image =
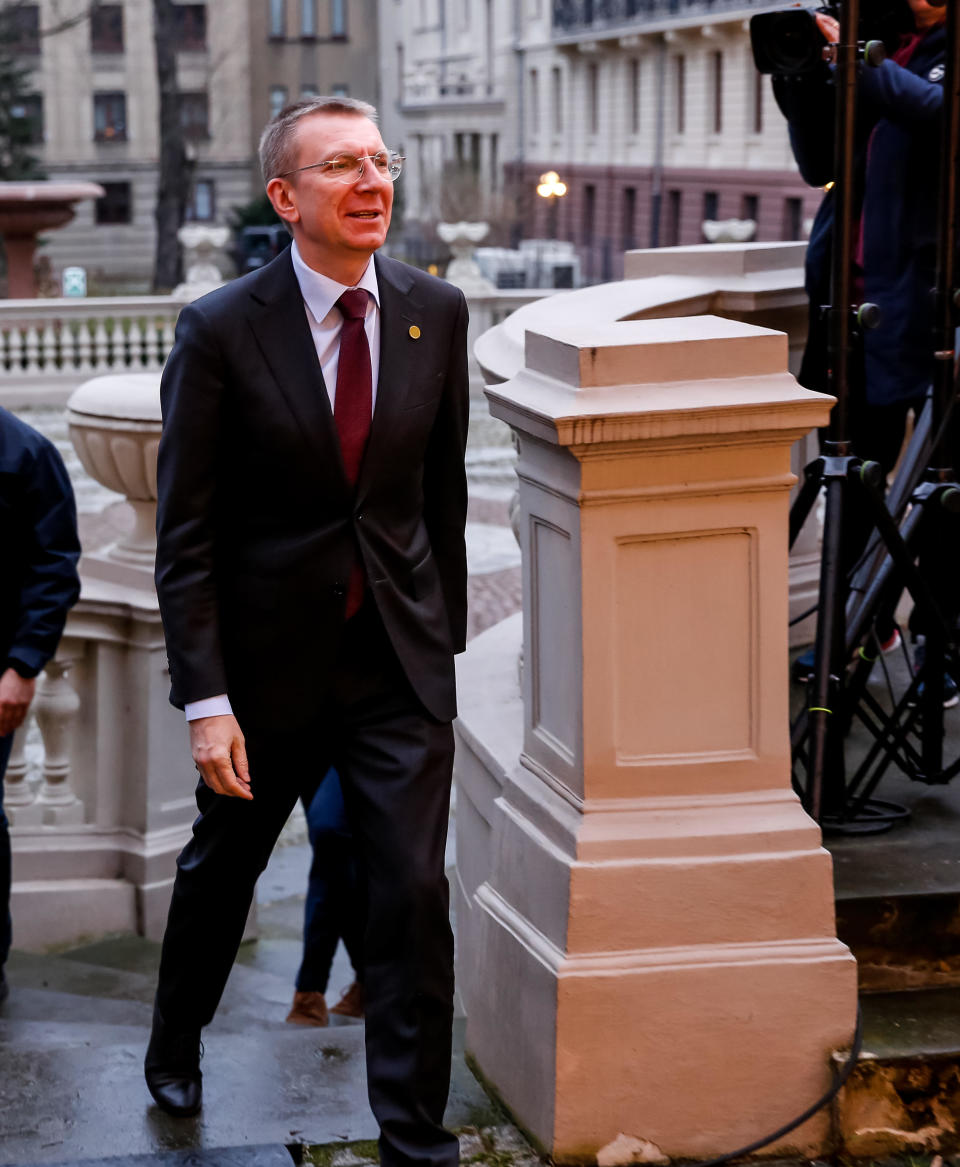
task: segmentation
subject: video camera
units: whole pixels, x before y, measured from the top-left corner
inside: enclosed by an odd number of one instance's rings
[[[839,19],[840,3],[826,3],[814,10],[794,4],[783,10],[755,15],[750,22],[751,43],[756,67],[761,74],[796,75],[812,72],[823,65],[823,49],[826,42],[816,24],[815,12],[824,13]],[[914,29],[912,11],[907,0],[861,0],[858,41],[882,41],[889,53],[895,49],[901,35]]]

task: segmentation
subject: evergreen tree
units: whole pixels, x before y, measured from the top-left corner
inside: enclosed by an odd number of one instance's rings
[[[32,90],[30,66],[18,54],[24,33],[21,4],[15,3],[0,4],[0,180],[11,181],[43,178],[39,160],[32,150],[36,128],[33,113],[28,99]]]

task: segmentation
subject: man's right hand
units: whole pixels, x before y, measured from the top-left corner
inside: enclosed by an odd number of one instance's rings
[[[250,777],[243,734],[235,717],[227,714],[195,719],[189,723],[192,755],[198,771],[206,785],[217,794],[251,800]]]

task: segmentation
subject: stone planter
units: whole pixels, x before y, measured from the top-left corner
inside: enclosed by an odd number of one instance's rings
[[[100,555],[84,557],[87,564],[108,562],[127,570],[112,574],[113,581],[140,584],[145,574],[152,574],[156,550],[155,522],[157,495],[157,452],[161,429],[159,378],[157,373],[127,374],[96,377],[79,386],[68,401],[67,412],[70,437],[86,471],[104,486],[125,496],[134,513],[134,528]]]

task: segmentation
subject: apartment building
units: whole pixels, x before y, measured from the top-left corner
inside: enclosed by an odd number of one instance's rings
[[[50,179],[88,179],[102,184],[106,196],[95,203],[81,204],[71,225],[50,235],[45,250],[57,272],[70,263],[87,267],[90,288],[101,292],[146,290],[151,278],[155,246],[154,216],[158,151],[158,100],[151,0],[127,0],[90,6],[86,0],[41,0],[19,5],[20,52],[33,66],[34,92],[26,99],[36,138],[35,149]],[[249,0],[219,0],[215,3],[177,3],[177,64],[182,100],[181,113],[194,169],[188,219],[222,223],[230,207],[251,198]]]
[[[250,143],[253,158],[263,125],[285,105],[300,98],[320,94],[341,94],[378,104],[380,93],[378,67],[377,0],[249,0],[249,22],[251,46],[250,81],[252,119]]]
[[[586,280],[616,279],[622,272],[622,253],[632,247],[702,243],[704,219],[755,219],[758,240],[799,239],[822,194],[804,185],[793,162],[784,122],[774,102],[769,79],[755,72],[749,40],[749,19],[754,13],[783,6],[769,0],[415,0],[409,3],[381,0],[381,55],[386,99],[384,115],[408,155],[406,229],[430,230],[451,163],[466,155],[480,191],[502,190],[498,213],[510,216],[513,237],[555,237],[576,243]],[[540,175],[555,170],[568,190],[564,197],[538,198]]]
[[[152,0],[122,0],[90,6],[89,0],[10,0],[16,3],[20,55],[33,65],[33,90],[22,104],[34,129],[35,149],[49,178],[93,180],[105,188],[103,200],[79,205],[74,222],[49,236],[45,250],[57,272],[74,263],[87,268],[90,290],[103,293],[147,290],[152,276],[155,242],[154,213],[157,186],[158,104]],[[177,1],[177,61],[182,117],[193,173],[187,220],[226,224],[232,207],[245,204],[262,190],[255,150],[264,124],[280,107],[309,93],[344,93],[373,102],[378,101],[377,0],[219,0],[195,3]]]
[[[381,116],[385,140],[405,153],[407,160],[402,181],[403,240],[397,246],[413,259],[425,259],[438,249],[433,228],[438,219],[495,219],[503,213],[505,164],[516,157],[517,116],[513,97],[514,17],[512,0],[380,0],[380,69],[382,85]]]

